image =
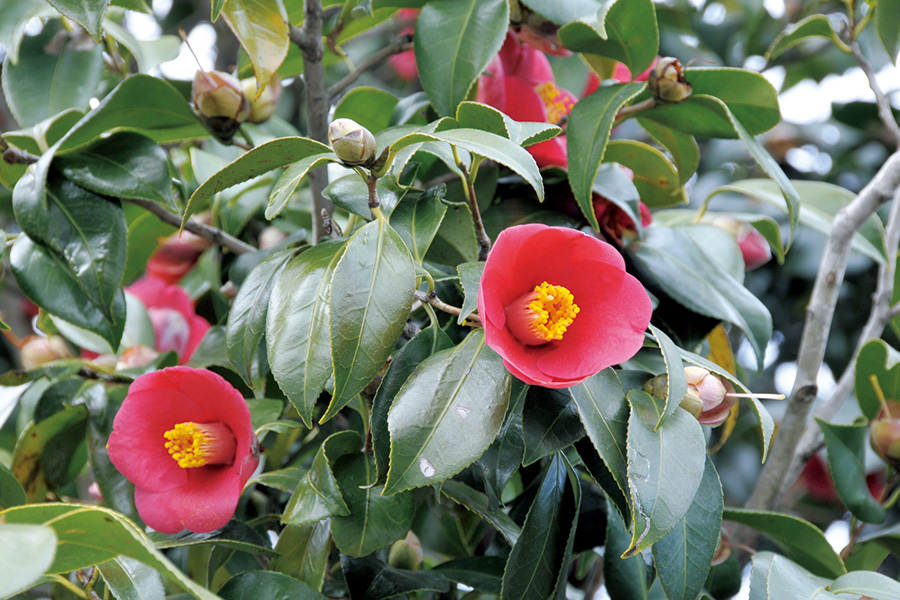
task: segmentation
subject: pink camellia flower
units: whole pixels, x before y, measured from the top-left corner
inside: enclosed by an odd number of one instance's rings
[[[252,429],[249,410],[242,395],[222,377],[210,371],[185,367],[173,367],[140,376],[132,383],[128,394],[115,418],[107,447],[111,462],[135,487],[135,502],[139,515],[149,527],[164,533],[174,533],[186,529],[198,533],[209,532],[224,526],[234,514],[243,487],[258,465],[258,443]]]
[[[193,304],[185,291],[177,285],[167,285],[163,280],[151,277],[144,277],[125,289],[142,301],[146,307],[153,326],[156,340],[155,348],[158,352],[163,353],[171,350],[177,352],[180,365],[186,363],[210,327],[209,323],[203,318],[196,315]]]
[[[628,83],[632,81],[630,70],[622,63],[616,63],[616,68],[611,78],[621,83]],[[585,86],[581,96],[582,98],[596,91],[599,87],[600,80],[594,71],[589,71]],[[637,82],[647,82],[650,73],[657,64],[659,58],[658,56],[646,70],[633,79]]]
[[[391,55],[388,59],[388,63],[398,78],[404,81],[415,81],[418,77],[418,70],[414,52],[412,49]],[[407,25],[398,32],[400,36],[413,34],[415,30],[414,26],[418,16],[419,10],[415,9],[400,9],[397,14],[397,19],[399,23]]]
[[[510,30],[499,53],[491,62],[479,80],[478,101],[498,109],[517,121],[545,122],[557,124],[563,121],[578,100],[574,95],[556,85],[555,78],[547,58],[542,52],[521,43],[514,33]],[[551,166],[567,167],[567,148],[565,135],[526,148],[540,167]]]
[[[603,369],[631,358],[641,348],[652,311],[649,296],[638,280],[626,272],[622,255],[611,245],[573,229],[535,224],[512,226],[500,233],[486,261],[478,293],[478,310],[484,329],[486,343],[503,358],[504,364],[512,374],[529,384],[558,389],[575,385]]]

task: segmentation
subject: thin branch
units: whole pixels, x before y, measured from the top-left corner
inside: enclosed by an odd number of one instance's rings
[[[12,165],[16,164],[25,165],[36,163],[40,157],[31,153],[8,144],[1,134],[0,137],[0,151],[3,161]]]
[[[893,198],[900,183],[900,151],[890,156],[873,179],[852,202],[839,211],[834,220],[821,261],[808,307],[797,359],[798,371],[785,413],[775,439],[766,465],[746,506],[753,509],[770,509],[775,504],[786,477],[818,391],[816,381],[823,359],[837,299],[846,269],[854,233],[881,205]]]
[[[878,112],[879,117],[890,135],[895,147],[900,147],[900,127],[894,117],[890,102],[878,84],[874,70],[871,64],[868,60],[862,53],[857,42],[853,40],[850,44],[851,49],[858,64],[866,76],[870,87],[875,95]]]
[[[486,260],[492,246],[492,242],[485,229],[481,215],[474,186],[475,174],[477,171],[478,163],[474,161],[471,174],[465,163],[460,160],[456,146],[451,146],[454,157],[462,173],[461,179],[465,196],[469,204],[473,219],[475,229],[480,248],[478,260],[482,262]]]
[[[415,299],[422,303],[426,303],[434,307],[443,312],[457,316],[461,315],[461,309],[457,307],[448,304],[439,299],[434,291],[427,293],[417,290],[414,293]],[[465,318],[469,323],[480,326],[481,322],[480,317],[474,314],[468,314]]]
[[[413,49],[412,39],[412,35],[410,34],[398,37],[389,45],[383,48],[362,62],[356,69],[334,84],[328,90],[328,96],[333,100],[367,71],[373,68],[391,55],[407,51]]]
[[[214,243],[230,250],[236,254],[243,254],[256,251],[257,248],[238,239],[217,228],[189,219],[183,224],[185,229]],[[133,198],[122,198],[122,200],[142,207],[155,215],[168,224],[179,227],[182,220],[180,216],[149,200]]]

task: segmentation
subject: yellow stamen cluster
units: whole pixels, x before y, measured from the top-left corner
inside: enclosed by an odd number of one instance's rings
[[[560,123],[569,113],[574,105],[572,99],[561,92],[561,90],[552,82],[548,81],[541,84],[535,88],[542,101],[546,109],[548,122],[553,123]]]
[[[165,432],[165,447],[181,468],[193,468],[205,466],[211,464],[226,464],[232,462],[235,454],[236,442],[233,435],[228,427],[220,423],[211,423],[201,424],[190,422],[177,423],[172,429]]]
[[[580,309],[574,302],[574,295],[563,286],[551,284],[545,281],[513,302],[507,309],[507,321],[509,330],[525,345],[539,345],[555,340],[561,340],[568,327],[572,324]]]

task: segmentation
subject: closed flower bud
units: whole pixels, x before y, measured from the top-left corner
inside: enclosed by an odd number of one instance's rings
[[[117,371],[144,367],[152,363],[160,355],[154,349],[144,345],[137,345],[128,348],[123,351],[116,366]]]
[[[238,128],[248,117],[250,110],[249,101],[242,91],[240,82],[234,77],[221,71],[213,71],[207,72],[200,70],[195,76],[192,86],[192,99],[195,111],[208,129],[219,139],[226,142],[231,140]]]
[[[900,402],[894,401],[887,401],[887,410],[882,409],[879,415],[870,425],[871,436],[870,441],[872,447],[878,455],[889,462],[900,462]]]
[[[376,151],[376,144],[374,136],[368,129],[349,119],[341,118],[330,123],[328,135],[329,142],[335,154],[345,163],[353,165],[363,164],[373,159]]]
[[[405,539],[394,542],[389,551],[388,563],[391,567],[415,571],[421,570],[423,560],[423,551],[418,537],[410,530]]]
[[[280,80],[276,78],[272,78],[261,94],[257,97],[257,88],[258,84],[256,78],[251,77],[246,79],[241,80],[241,87],[244,94],[249,102],[249,114],[247,118],[247,122],[257,124],[265,122],[275,113],[282,90]]]
[[[733,405],[737,402],[737,398],[730,396],[735,392],[730,383],[700,367],[689,366],[684,369],[687,382],[687,391],[679,406],[695,417],[703,425],[714,427],[720,425],[726,420]],[[668,389],[667,375],[663,374],[658,376],[647,382],[644,387],[644,391],[663,399],[667,399]]]
[[[655,68],[650,72],[647,82],[652,93],[657,99],[665,102],[678,103],[689,97],[692,92],[692,86],[685,80],[682,65],[676,58],[666,57],[659,60]]]
[[[21,348],[21,359],[23,367],[27,370],[34,369],[44,364],[49,362],[66,358],[71,358],[73,355],[69,347],[62,337],[55,335],[47,337],[32,335],[27,338]]]

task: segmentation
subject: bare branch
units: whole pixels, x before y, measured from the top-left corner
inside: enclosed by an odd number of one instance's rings
[[[875,96],[878,109],[878,115],[893,140],[895,147],[900,147],[900,127],[894,117],[890,102],[881,89],[877,81],[875,72],[871,64],[868,60],[862,53],[857,42],[853,41],[850,45],[854,56],[861,69],[864,73]]]
[[[417,290],[414,293],[414,298],[420,302],[429,304],[434,307],[443,312],[457,316],[461,315],[461,309],[457,307],[448,304],[439,299],[434,291],[427,293]],[[474,314],[470,314],[465,317],[468,322],[472,324],[481,325],[480,317]]]
[[[413,49],[412,39],[412,35],[404,35],[397,38],[389,45],[375,53],[365,60],[353,71],[347,75],[328,89],[328,96],[333,100],[347,88],[355,82],[360,76],[380,63],[388,57],[395,54]]]

